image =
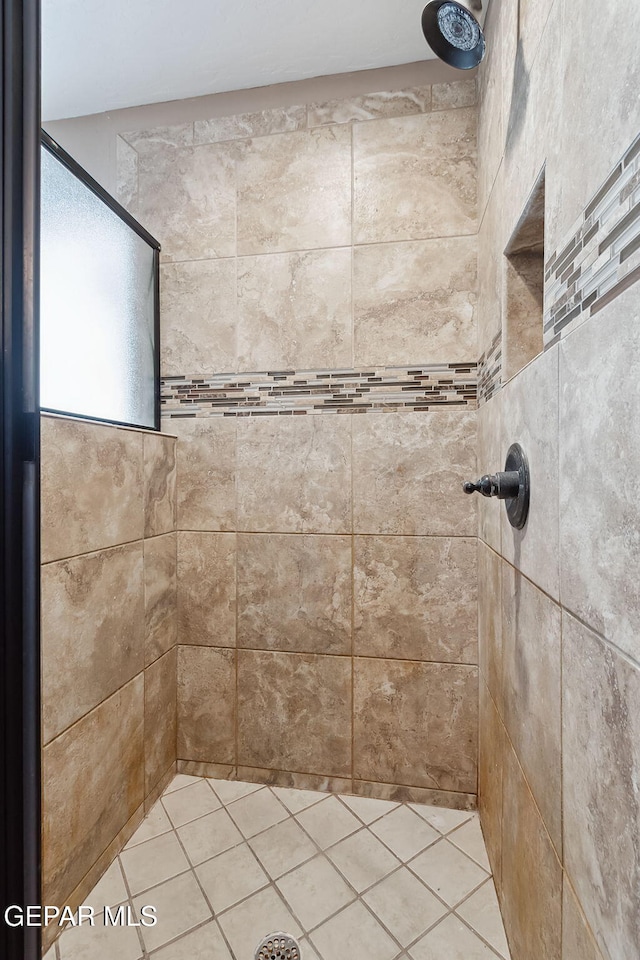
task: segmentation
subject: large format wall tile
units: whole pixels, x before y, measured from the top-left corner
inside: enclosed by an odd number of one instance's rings
[[[238,200],[237,251],[240,256],[271,252],[344,246],[351,243],[351,129],[336,126],[249,140],[238,166]]]
[[[93,423],[45,416],[41,418],[42,506],[42,562],[69,557],[128,541],[139,539],[143,536],[143,454],[141,433]]]
[[[478,545],[478,658],[481,674],[499,710],[503,712],[504,689],[503,682],[502,628],[502,579],[503,563],[500,556],[480,541]]]
[[[559,517],[558,494],[559,480],[558,411],[558,347],[556,346],[523,369],[502,391],[502,462],[494,469],[503,470],[508,447],[515,442],[519,442],[528,458],[531,484],[529,516],[524,530],[517,530],[510,525],[503,504],[495,504],[502,517],[502,555],[552,597],[559,599]]]
[[[474,310],[476,298],[477,246],[475,237],[461,238],[384,244],[356,247],[354,253],[354,361],[356,365],[388,365],[426,362],[441,363],[478,360]]]
[[[632,957],[637,953],[640,912],[638,893],[640,877],[640,797],[637,786],[640,779],[640,669],[566,613],[563,618],[563,768],[565,852],[565,865],[590,925],[599,940],[605,957]]]
[[[635,479],[640,473],[640,392],[637,385],[640,378],[640,284],[636,285],[576,330],[561,345],[560,492],[562,597],[565,606],[630,655],[640,661],[640,595],[635,574],[640,564],[640,538],[638,534],[638,499]]]
[[[144,661],[144,607],[142,543],[113,548],[73,559],[45,565],[42,569],[42,597],[43,727],[46,743],[93,708],[143,669]]]
[[[143,437],[144,463],[144,537],[151,537],[175,531],[176,525],[176,438],[158,433],[145,433]]]
[[[345,533],[351,530],[351,417],[302,416],[238,421],[238,529],[244,531],[327,533]]]
[[[360,416],[353,418],[354,529],[357,533],[418,535],[471,536],[476,534],[476,501],[462,492],[462,482],[476,476],[476,412],[438,412],[422,415],[411,413]]]
[[[410,115],[428,112],[431,106],[432,90],[431,85],[397,91],[384,91],[346,98],[337,99],[308,105],[308,123],[311,127],[329,124],[371,120],[385,117]]]
[[[227,764],[235,763],[236,687],[235,650],[206,647],[178,646],[178,669],[177,714],[178,718],[177,759]]]
[[[136,216],[162,244],[161,259],[167,261],[210,259],[235,255],[236,202],[235,151],[227,145],[178,146],[150,140],[138,145],[138,174],[139,192]]]
[[[172,533],[144,541],[144,598],[145,620],[145,664],[148,665],[165,653],[177,643],[177,611],[176,534]]]
[[[563,888],[562,955],[562,960],[604,960],[594,940],[568,880],[565,874]]]
[[[506,9],[515,6],[511,4],[489,4],[484,28],[486,39],[486,56],[478,72],[478,215],[481,220],[485,212],[487,202],[501,162],[504,149],[503,87],[510,87],[512,79],[513,63],[503,61],[502,25],[501,20],[506,16]]]
[[[477,545],[475,539],[457,538],[385,537],[358,537],[354,545],[354,651],[358,656],[396,658],[414,660],[477,663]]]
[[[502,446],[502,420],[503,398],[502,391],[500,391],[479,407],[477,415],[477,477],[473,476],[474,480],[486,474],[492,474],[504,468],[504,458]],[[501,526],[502,522],[501,513],[504,508],[502,502],[495,499],[477,496],[478,522],[478,537],[496,551],[501,552],[502,533]]]
[[[513,750],[509,747],[506,752],[503,779],[502,913],[512,956],[520,960],[561,960],[562,869],[546,831]]]
[[[236,370],[236,261],[229,259],[163,264],[161,271],[161,315],[162,319],[161,366],[163,376],[197,375],[209,375],[213,372],[230,372]]]
[[[210,418],[172,421],[172,427],[178,435],[177,455],[178,483],[178,528],[182,530],[231,531],[236,529],[236,419]]]
[[[66,898],[143,803],[144,793],[143,678],[141,674],[46,747],[43,756],[43,856],[44,862],[43,903],[65,905]]]
[[[560,856],[562,848],[561,746],[561,612],[558,606],[509,565],[503,563],[502,586],[504,697],[504,716],[505,724],[543,818],[547,830]]]
[[[484,838],[497,890],[501,891],[502,827],[502,814],[503,772],[506,743],[505,731],[494,703],[481,676],[479,698],[479,747],[478,770],[478,805]]]
[[[352,546],[350,537],[261,534],[238,534],[238,647],[326,654],[350,654],[352,599],[351,576]]]
[[[289,369],[319,369],[349,367],[352,363],[351,310],[352,288],[352,256],[350,248],[343,248],[242,258],[238,263],[238,369],[249,371]]]
[[[178,532],[178,631],[180,644],[224,647],[234,647],[236,627],[236,534],[201,533]]]
[[[239,764],[337,776],[351,776],[351,658],[242,650],[238,652],[238,690]]]
[[[364,243],[474,234],[476,229],[476,113],[474,107],[410,117],[378,120],[354,126],[354,242]]]
[[[208,120],[195,121],[194,126],[194,140],[195,144],[228,141],[304,129],[307,119],[307,111],[305,105],[268,109],[257,112],[218,117]]]
[[[150,793],[176,761],[177,709],[177,650],[173,648],[144,671],[144,734],[145,756],[145,797]]]
[[[462,665],[357,658],[354,663],[354,776],[359,779],[476,793],[477,734],[477,667]]]

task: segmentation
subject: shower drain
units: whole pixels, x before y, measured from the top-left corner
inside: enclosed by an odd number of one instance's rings
[[[300,960],[300,953],[299,946],[296,940],[288,934],[281,932],[277,932],[267,936],[258,944],[254,956],[255,960]]]

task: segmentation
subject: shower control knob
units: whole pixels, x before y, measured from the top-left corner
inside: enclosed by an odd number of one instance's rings
[[[481,493],[484,497],[505,500],[509,520],[512,526],[521,529],[526,523],[529,505],[529,470],[526,456],[519,444],[513,444],[509,449],[506,460],[504,471],[491,475],[485,475],[475,482],[467,481],[462,484],[463,490],[466,494]]]

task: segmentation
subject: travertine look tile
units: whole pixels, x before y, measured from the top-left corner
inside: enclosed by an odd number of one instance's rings
[[[367,825],[371,824],[398,807],[398,803],[368,797],[352,796],[342,796],[341,799],[358,818]]]
[[[346,777],[329,776],[321,774],[311,774],[285,770],[277,770],[258,767],[237,765],[237,775],[256,783],[285,788],[292,790],[307,790],[320,791],[324,796],[328,793],[338,793],[351,789],[352,783],[350,775]]]
[[[480,684],[478,798],[478,806],[487,850],[497,888],[501,890],[502,822],[502,796],[503,770],[506,736],[502,723],[485,684],[482,680]]]
[[[558,499],[559,471],[558,420],[558,345],[531,363],[502,389],[502,424],[503,434],[501,463],[492,471],[503,469],[507,451],[512,443],[519,442],[528,458],[531,482],[529,516],[525,528],[519,531],[510,525],[505,509],[500,509],[502,528],[502,555],[551,596],[557,599],[559,595],[559,514]],[[574,478],[575,470],[573,464],[568,473]]]
[[[356,795],[406,803],[412,805],[444,805],[454,811],[465,811],[470,812],[476,809],[477,798],[475,793],[456,792],[410,785],[401,785],[385,782],[354,779],[352,783],[352,789]]]
[[[137,216],[162,244],[161,261],[199,260],[235,256],[236,187],[234,155],[227,145],[179,146],[149,140],[137,145],[139,194]]]
[[[199,533],[178,532],[178,629],[180,642],[187,645],[235,647],[236,620],[236,534]]]
[[[167,436],[157,433],[145,433],[143,437],[144,465],[144,537],[152,537],[175,531],[176,525],[176,439],[172,436]]]
[[[505,289],[503,351],[502,357],[503,377],[505,381],[515,375],[528,363],[543,351],[543,336],[542,321],[543,313],[544,257],[543,248],[532,251],[523,250],[504,259],[504,281]],[[544,224],[540,221],[540,243],[542,243]]]
[[[561,745],[561,612],[559,607],[508,564],[503,564],[502,584],[504,695],[504,718],[506,726],[550,836],[559,854],[562,849]]]
[[[350,247],[337,249],[290,253],[244,258],[238,261],[238,370],[317,369],[348,367],[352,365],[352,282],[352,256]]]
[[[42,595],[43,729],[46,743],[101,702],[143,669],[144,661],[143,543],[114,548],[43,566],[41,581]]]
[[[145,722],[145,795],[149,794],[176,760],[177,719],[176,715],[177,697],[177,652],[175,647],[145,670],[144,679],[145,683],[144,698]]]
[[[204,647],[190,647],[180,646],[178,650],[178,722],[177,751],[179,759],[200,760],[217,763],[233,763],[235,759],[235,650]]]
[[[505,958],[509,958],[509,951],[493,879],[489,879],[479,890],[457,908],[457,912],[464,919],[497,950],[500,955]]]
[[[563,787],[564,797],[565,865],[589,924],[598,937],[604,956],[633,956],[638,946],[638,877],[640,873],[640,802],[637,785],[640,775],[640,668],[617,653],[566,613],[563,617]]]
[[[347,908],[315,930],[312,935],[313,944],[317,949],[322,960],[328,960],[341,954],[356,958],[366,957],[370,960],[391,960],[398,952],[398,948],[375,918],[369,912],[359,900]]]
[[[383,880],[365,894],[363,898],[377,916],[405,948],[447,912],[447,908],[413,875],[405,867]]]
[[[239,256],[271,252],[344,246],[351,242],[351,132],[349,128],[336,126],[249,140],[237,170],[238,184],[237,245]]]
[[[158,920],[156,926],[142,928],[142,935],[147,951],[151,951],[200,924],[211,917],[211,911],[192,873],[186,873],[163,884],[153,891],[153,903],[156,907]],[[139,910],[150,895],[134,899],[134,907]]]
[[[481,219],[485,211],[487,201],[504,153],[503,78],[506,86],[510,86],[509,81],[513,73],[513,65],[511,61],[503,63],[503,37],[500,20],[505,14],[504,7],[513,5],[498,5],[492,8],[490,4],[484,28],[487,39],[486,55],[478,74],[478,154],[480,161],[478,168],[478,215]]]
[[[120,133],[121,138],[137,150],[143,152],[148,149],[153,149],[156,145],[180,147],[192,145],[194,137],[193,130],[193,123],[185,123],[153,127],[149,129],[128,131]]]
[[[68,896],[141,805],[144,799],[143,678],[141,674],[47,746],[43,754],[43,846],[44,870],[43,903],[65,905]]]
[[[474,106],[476,102],[476,78],[466,80],[432,85],[432,111]]]
[[[573,892],[570,884],[565,875],[563,889],[562,956],[562,960],[602,960],[602,955],[595,942]]]
[[[313,790],[284,788],[275,786],[271,788],[275,794],[293,815],[311,806],[322,798],[317,791]]]
[[[640,285],[636,284],[561,343],[560,487],[562,604],[636,660],[640,660],[640,603],[635,572],[640,564],[640,540],[637,534],[637,498],[633,479],[640,470],[640,437],[636,426],[640,418],[640,392],[636,389],[640,374],[640,328],[636,320],[640,306]]]
[[[125,208],[130,209],[134,207],[138,198],[138,152],[119,135],[116,138],[116,162],[117,172],[116,197]]]
[[[503,570],[508,573],[508,565],[503,562],[499,555],[480,541],[478,545],[478,600],[479,658],[480,672],[490,692],[501,710],[503,709],[504,690],[503,679],[502,632],[503,628],[502,605],[502,582]]]
[[[311,770],[329,775],[344,776],[351,774],[351,663],[349,658],[238,650],[238,710],[239,762],[244,764],[305,772]]]
[[[178,636],[176,599],[177,580],[176,567],[176,533],[150,538],[144,541],[144,596],[145,618],[145,662],[147,666],[176,645]]]
[[[428,112],[431,105],[431,86],[426,86],[394,91],[388,91],[342,99],[337,99],[308,105],[308,123],[310,127],[357,121],[363,121],[388,117],[412,115]]]
[[[164,263],[161,270],[161,293],[160,306],[162,319],[161,364],[163,376],[195,376],[236,370],[236,264],[234,259],[223,259],[178,263]]]
[[[351,525],[350,464],[351,430],[351,417],[305,416],[238,421],[238,455],[237,474],[238,496],[238,529],[245,531],[263,531],[309,533],[348,533]]]
[[[41,420],[42,504],[42,561],[46,562],[79,554],[138,539],[143,535],[143,458],[141,433],[98,424],[45,416]]]
[[[503,917],[507,936],[514,956],[520,960],[559,960],[561,951],[562,870],[512,748],[507,748],[503,778],[503,837],[502,860]]]
[[[447,917],[416,944],[410,948],[409,955],[414,960],[495,960],[495,953],[472,932],[472,931],[453,914]]]
[[[475,236],[450,239],[378,244],[356,247],[354,254],[354,360],[356,366],[406,364],[419,362],[442,363],[477,360],[475,313],[477,269],[477,245]]]
[[[474,234],[476,229],[476,126],[475,109],[467,108],[410,117],[379,120],[354,126],[354,242],[362,243]]]
[[[449,412],[439,411],[420,416],[416,414],[394,414],[353,417],[353,456],[354,528],[357,533],[453,536],[476,536],[476,506],[473,498],[463,495],[461,482],[475,474],[476,412]]]
[[[269,879],[247,844],[243,843],[221,854],[216,858],[205,863],[196,869],[197,876],[216,915],[217,914],[249,896],[269,883]]]
[[[324,855],[319,855],[307,863],[301,866],[278,881],[277,886],[306,931],[312,929],[355,899],[356,895]]]
[[[505,229],[503,222],[504,186],[504,172],[501,168],[491,189],[483,216],[481,210],[477,244],[478,256],[478,303],[476,313],[478,328],[478,356],[481,357],[490,347],[495,338],[502,333],[504,252],[506,244]]]
[[[477,564],[477,540],[468,538],[356,537],[354,544],[355,555],[354,578],[355,595],[354,626],[354,648],[357,655],[396,657],[404,659],[477,663],[477,593],[475,572]]]
[[[299,130],[306,127],[307,114],[306,105],[269,109],[258,112],[239,114],[214,118],[210,120],[196,121],[194,125],[194,142],[198,144],[250,138]]]
[[[177,456],[178,472],[178,528],[184,530],[195,530],[224,531],[236,529],[235,473],[236,469],[236,419],[205,418],[194,420],[176,420],[171,423],[178,436]]]
[[[226,781],[214,779],[209,781],[216,794],[223,804],[226,805],[232,802],[257,791],[261,788],[260,784],[237,781],[232,780]]]
[[[463,665],[363,659],[357,658],[354,665],[354,776],[360,779],[371,779],[394,783],[403,783],[440,789],[476,792],[477,714],[477,668]]]
[[[474,480],[486,474],[492,474],[504,468],[504,458],[502,446],[502,420],[503,398],[501,390],[487,402],[480,406],[477,413],[477,466]],[[488,498],[474,494],[477,501],[478,525],[478,538],[497,552],[501,552],[501,512],[504,508],[503,504],[495,498]]]
[[[351,538],[347,537],[239,534],[238,539],[238,646],[251,648],[306,652],[351,654],[351,608],[352,604],[351,573],[352,555]]]

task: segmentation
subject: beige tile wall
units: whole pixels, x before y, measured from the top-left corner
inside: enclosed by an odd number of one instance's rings
[[[167,420],[178,435],[178,761],[184,770],[230,772],[246,778],[467,806],[475,802],[477,753],[476,507],[460,490],[460,481],[475,472],[476,410],[452,408],[426,413]],[[165,375],[182,375],[476,360],[476,130],[475,79],[265,110],[154,129],[131,129],[120,136],[120,197],[162,243],[162,362]]]
[[[42,417],[42,583],[43,813],[44,903],[79,904],[129,836],[176,766],[177,607],[176,602],[176,499],[175,438],[151,433],[46,415]]]
[[[638,377],[640,373],[640,285],[635,285],[516,375],[478,411],[480,472],[501,468],[509,443],[520,440],[529,455],[532,479],[531,515],[524,532],[512,530],[497,502],[480,504],[480,741],[479,798],[482,822],[514,960],[618,960],[640,954],[640,802],[639,795],[640,605],[636,573],[640,559],[637,496],[632,478],[640,465]],[[598,0],[584,0],[578,24],[571,0],[521,0],[520,4],[492,0],[486,24],[488,55],[479,75],[479,338],[482,351],[507,324],[504,250],[541,170],[545,166],[545,254],[547,259],[640,130],[640,66],[633,38],[640,25],[640,7],[615,0],[604,11]]]

